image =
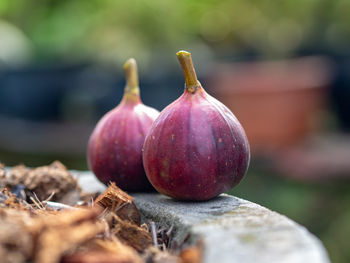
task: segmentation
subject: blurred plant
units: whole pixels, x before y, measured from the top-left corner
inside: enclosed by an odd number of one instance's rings
[[[0,20],[0,64],[12,65],[16,66],[21,65],[26,63],[30,60],[31,54],[30,42],[22,32],[17,28],[11,24],[4,21]]]
[[[151,51],[158,50],[174,51],[195,42],[207,45],[214,49],[226,50],[227,48],[239,51],[249,49],[265,56],[288,56],[303,45],[328,45],[338,51],[347,48],[350,41],[350,30],[348,26],[349,20],[350,2],[346,0],[293,0],[279,1],[263,0],[259,1],[249,0],[204,0],[200,1],[192,0],[154,0],[150,1],[142,0],[137,1],[97,0],[0,0],[0,15],[24,31],[27,36],[32,40],[36,53],[40,57],[60,56],[79,59],[88,56],[98,59],[123,61],[130,56],[137,56],[141,61],[147,61]]]

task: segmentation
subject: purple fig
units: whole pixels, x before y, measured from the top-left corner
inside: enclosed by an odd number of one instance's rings
[[[207,93],[197,79],[190,52],[180,51],[177,56],[184,72],[185,80],[185,90],[181,97],[166,107],[155,121],[146,137],[143,149],[143,163],[148,179],[158,192],[182,200],[207,200],[229,190],[240,182],[247,170],[250,158],[249,144],[245,133],[239,121],[227,107]]]
[[[90,138],[88,145],[87,158],[89,167],[95,174],[99,180],[105,184],[110,182],[114,182],[122,189],[126,191],[147,191],[153,189],[146,177],[142,162],[142,147],[145,137],[149,130],[153,122],[159,114],[156,109],[146,106],[141,102],[138,80],[137,66],[135,59],[129,59],[124,65],[127,81],[123,97],[120,104],[115,108],[108,112],[97,124]]]

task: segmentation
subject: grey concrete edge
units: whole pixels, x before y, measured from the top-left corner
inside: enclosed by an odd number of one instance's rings
[[[212,200],[204,202],[181,202],[156,193],[151,194],[135,193],[133,195],[136,204],[146,220],[154,220],[157,224],[175,227],[174,240],[179,243],[185,242],[189,244],[195,244],[200,240],[203,247],[204,259],[205,263],[245,262],[250,263],[265,262],[310,263],[330,263],[327,252],[320,240],[303,227],[285,216],[279,214],[257,204],[232,196],[223,194]],[[79,182],[85,192],[102,191],[105,187],[94,176],[91,172],[85,172],[73,171],[78,177]]]
[[[326,251],[321,242],[305,228],[284,216],[248,201],[224,194],[215,199],[201,203],[180,202],[158,194],[133,194],[136,204],[145,216],[161,224],[174,225],[177,229],[175,240],[180,243],[190,236],[188,243],[195,243],[200,239],[204,247],[204,262],[320,262],[324,263],[330,262]]]

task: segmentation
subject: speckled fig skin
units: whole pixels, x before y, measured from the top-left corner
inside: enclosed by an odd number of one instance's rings
[[[123,98],[120,104],[109,112],[99,121],[92,134],[89,141],[88,146],[87,156],[89,168],[93,171],[99,180],[105,184],[111,182],[115,182],[117,186],[126,191],[149,191],[154,190],[146,177],[142,162],[142,147],[145,137],[149,130],[153,122],[160,113],[156,110],[142,104],[139,94],[136,66],[135,60],[129,60],[125,65],[128,81]],[[136,73],[131,73],[127,71],[136,71]]]
[[[205,92],[198,81],[193,70],[194,77],[188,81],[191,76],[186,75],[185,68],[186,87],[182,96],[164,109],[154,123],[145,140],[143,151],[143,162],[148,179],[158,192],[182,200],[207,200],[227,191],[239,183],[247,171],[250,155],[248,140],[240,123],[229,109],[220,102]],[[191,59],[189,52],[184,52],[185,57]]]

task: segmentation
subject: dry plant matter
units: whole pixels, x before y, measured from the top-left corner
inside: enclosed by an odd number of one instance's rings
[[[133,201],[133,198],[129,195],[116,186],[114,182],[95,200],[95,204],[107,209],[111,212],[115,213],[120,219],[129,221],[139,225],[141,224],[141,216]]]
[[[62,202],[62,199],[67,199],[68,195],[71,196],[76,192],[80,193],[81,192],[76,179],[73,177],[63,164],[58,161],[56,161],[49,165],[32,169],[22,165],[17,166],[10,169],[7,175],[0,176],[0,187],[7,187],[11,189],[19,185],[23,185],[28,194],[35,193],[35,194],[39,200],[44,200],[52,196],[51,200]]]
[[[141,216],[133,201],[132,197],[113,184],[93,202],[93,206],[69,206],[50,201],[44,200],[42,198],[64,197],[70,191],[79,189],[76,181],[61,163],[56,162],[49,166],[32,169],[22,166],[18,166],[6,172],[0,165],[0,185],[5,185],[15,190],[13,194],[6,188],[0,189],[0,261],[4,263],[95,263],[99,262],[112,263],[161,263],[200,263],[195,250],[189,252],[183,251],[179,256],[174,252],[170,253],[164,249],[169,244],[170,236],[172,229],[161,228],[157,230],[155,225],[149,227],[144,224],[140,226]],[[24,185],[24,187],[18,191],[18,185]],[[28,190],[33,191],[29,197]],[[154,247],[153,243],[161,245]],[[59,178],[52,179],[53,175]],[[64,181],[61,186],[60,180]],[[40,178],[45,182],[40,182]],[[82,199],[83,194],[79,194]]]

